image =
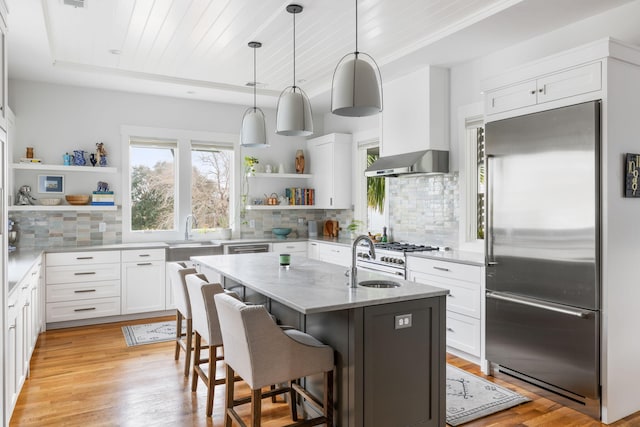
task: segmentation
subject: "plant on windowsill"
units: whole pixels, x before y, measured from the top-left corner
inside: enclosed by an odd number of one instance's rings
[[[241,196],[240,203],[241,201],[240,216],[242,225],[247,225],[248,223],[245,218],[246,218],[246,207],[248,203],[249,187],[249,182],[248,177],[254,175],[256,171],[255,165],[259,163],[258,159],[254,157],[250,156],[244,156],[244,172],[242,177],[241,186]]]
[[[362,224],[363,226],[363,222],[359,220],[354,219],[348,224],[347,229],[350,233],[351,238],[354,239],[357,237],[360,228]]]

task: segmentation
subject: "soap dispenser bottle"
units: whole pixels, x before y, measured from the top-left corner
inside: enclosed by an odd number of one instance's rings
[[[388,239],[387,234],[387,227],[383,227],[383,233],[381,238],[381,242],[383,243],[387,243]]]

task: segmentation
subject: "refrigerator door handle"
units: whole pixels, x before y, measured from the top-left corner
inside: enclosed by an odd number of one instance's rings
[[[492,291],[487,291],[486,296],[490,298],[515,303],[550,311],[568,315],[585,319],[591,316],[592,312],[588,310],[584,310],[572,308],[551,303],[545,303],[525,297]]]
[[[487,154],[485,161],[485,178],[486,182],[485,189],[485,211],[486,215],[485,220],[485,236],[484,243],[485,241],[486,266],[494,266],[498,264],[494,259],[492,236],[491,235],[493,228],[493,214],[491,192],[490,169],[490,160],[495,156]]]

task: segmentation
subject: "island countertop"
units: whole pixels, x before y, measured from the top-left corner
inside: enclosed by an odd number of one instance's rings
[[[205,256],[198,256],[190,258],[195,263],[215,271],[223,276],[258,292],[303,314],[309,314],[326,312],[441,296],[448,294],[448,290],[436,287],[394,278],[401,286],[394,288],[370,288],[359,286],[354,289],[349,287],[344,267],[300,256],[292,257],[289,270],[279,267],[279,257],[277,253],[253,253],[244,254]],[[385,276],[359,269],[357,281],[374,280],[390,280]]]

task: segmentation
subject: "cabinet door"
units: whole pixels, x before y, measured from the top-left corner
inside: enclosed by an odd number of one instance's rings
[[[602,86],[601,75],[601,62],[591,64],[557,73],[538,79],[538,97],[537,95],[538,103],[551,101],[600,90]]]
[[[331,263],[346,267],[351,267],[351,248],[346,246],[331,244],[319,244],[318,253],[318,260]]]
[[[315,145],[310,147],[310,159],[313,171],[312,186],[315,190],[315,205],[319,208],[333,208],[334,176],[333,145],[329,143]]]
[[[280,253],[296,253],[306,255],[307,251],[307,242],[301,242],[276,242],[272,243],[272,251]]]
[[[144,261],[146,262],[128,263],[122,263],[122,294],[121,298],[122,308],[122,314],[126,314],[165,310],[165,263],[161,261]]]
[[[7,99],[7,72],[6,49],[6,29],[4,22],[0,22],[0,127],[6,130],[7,128],[7,107],[6,103]]]
[[[526,82],[521,83],[487,92],[485,99],[485,113],[489,115],[534,105],[537,103],[537,85],[535,80],[531,80]]]
[[[21,373],[21,369],[18,361],[22,360],[22,347],[21,338],[22,334],[19,328],[19,322],[18,320],[20,312],[16,306],[17,302],[16,299],[12,300],[10,298],[9,304],[5,355],[6,353],[5,370],[5,397],[6,419],[6,425],[9,425],[9,420],[15,403],[17,399]]]

